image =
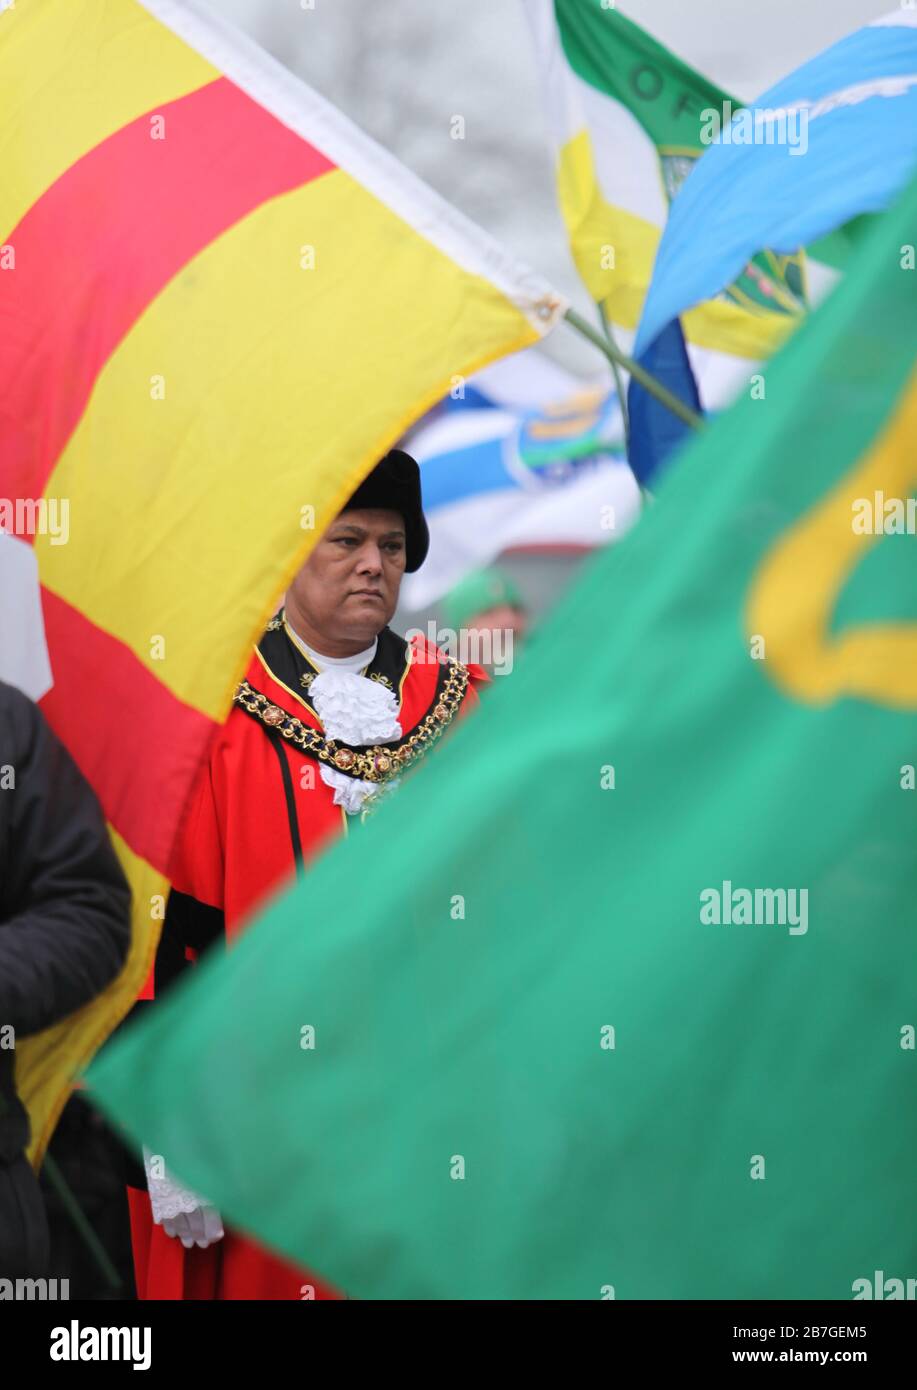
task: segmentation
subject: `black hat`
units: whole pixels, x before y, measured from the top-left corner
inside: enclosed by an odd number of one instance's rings
[[[342,510],[357,508],[377,508],[393,510],[401,514],[405,524],[406,556],[405,572],[415,572],[426,558],[429,546],[429,532],[422,508],[420,470],[416,461],[403,450],[393,449],[381,459],[353,494]]]

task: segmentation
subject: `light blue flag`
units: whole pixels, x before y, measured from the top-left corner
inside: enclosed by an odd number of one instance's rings
[[[690,174],[673,205],[660,245],[635,347],[639,356],[668,324],[687,309],[725,289],[763,246],[783,255],[815,241],[860,214],[886,210],[904,188],[917,161],[917,11],[901,10],[844,38],[781,81],[745,111],[738,113]],[[738,143],[754,118],[757,141],[779,136],[785,123],[788,143]]]
[[[902,8],[839,41],[778,83],[749,107],[735,114],[688,177],[673,204],[661,241],[634,349],[637,359],[689,404],[695,396],[678,365],[683,355],[661,347],[678,328],[677,320],[686,310],[721,293],[764,246],[785,255],[812,244],[859,216],[883,211],[896,200],[917,163],[917,11]],[[646,484],[684,431],[658,430],[649,416],[662,408],[646,400],[641,387],[631,383],[631,462],[637,476]]]

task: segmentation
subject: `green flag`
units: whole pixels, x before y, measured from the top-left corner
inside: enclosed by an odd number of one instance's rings
[[[596,557],[518,662],[424,772],[401,788],[354,842],[340,842],[219,961],[208,963],[98,1060],[89,1077],[103,1105],[233,1221],[358,1297],[849,1298],[917,1272],[913,1163],[917,1137],[914,968],[917,889],[917,572],[913,523],[917,274],[912,267],[917,184],[877,226],[844,284],[773,362],[765,383],[692,445],[630,537]]]

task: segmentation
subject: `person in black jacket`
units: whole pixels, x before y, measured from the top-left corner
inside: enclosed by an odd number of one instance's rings
[[[16,1093],[13,1064],[17,1042],[62,1020],[100,993],[122,968],[130,941],[130,891],[113,850],[96,797],[34,703],[13,687],[0,682],[0,1277],[43,1277],[48,1271],[48,1229],[39,1186],[24,1152],[30,1139],[28,1116]]]

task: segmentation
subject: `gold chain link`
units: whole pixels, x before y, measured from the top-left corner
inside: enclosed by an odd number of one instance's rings
[[[393,747],[380,745],[357,748],[327,738],[278,706],[243,679],[232,698],[244,709],[269,727],[277,728],[282,736],[311,756],[344,772],[372,783],[381,783],[398,774],[427,752],[448,726],[460,705],[468,686],[469,674],[467,667],[450,658],[447,679],[432,711],[422,720],[413,733]]]

